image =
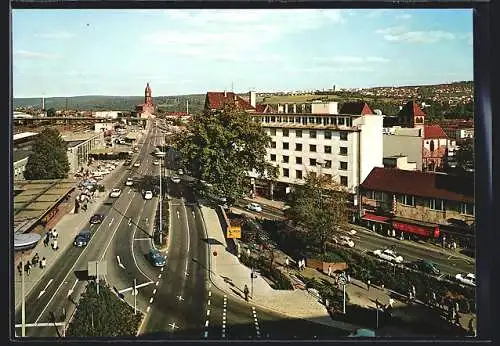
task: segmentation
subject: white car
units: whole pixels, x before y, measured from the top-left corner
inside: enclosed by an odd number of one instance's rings
[[[456,274],[455,279],[461,283],[464,284],[471,286],[476,286],[476,281],[475,274],[471,273],[467,273],[469,274]]]
[[[389,249],[382,250],[378,249],[378,250],[373,251],[373,254],[378,257],[387,261],[397,263],[401,263],[403,262],[403,258],[402,256],[398,256],[395,252]]]
[[[112,198],[118,198],[121,194],[121,190],[116,188],[111,191],[109,196]]]
[[[355,246],[354,242],[350,237],[346,236],[341,236],[337,238],[334,238],[335,243],[338,245],[340,245],[348,247],[353,247]]]
[[[177,175],[183,175],[184,173],[182,169],[178,169],[177,173],[179,174]]]
[[[132,178],[128,178],[125,184],[127,186],[131,186],[133,185],[133,181]]]
[[[246,209],[257,212],[262,212],[262,207],[257,203],[251,203],[246,206]]]
[[[144,199],[147,200],[149,200],[153,198],[153,194],[152,191],[148,191],[150,190],[146,191],[145,191],[144,195]]]
[[[154,160],[153,163],[153,165],[159,165],[160,163],[160,161],[158,160]]]
[[[140,167],[140,163],[138,162],[137,162],[133,164],[133,167]]]
[[[172,176],[171,179],[172,182],[175,183],[180,183],[180,178],[176,176]]]

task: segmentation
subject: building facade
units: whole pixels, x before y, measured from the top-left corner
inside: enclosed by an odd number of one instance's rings
[[[144,103],[136,106],[136,115],[141,118],[146,118],[153,117],[153,116],[155,112],[156,108],[153,101],[152,95],[152,91],[150,86],[148,82],[145,89]]]
[[[67,150],[68,160],[70,167],[70,173],[76,173],[80,168],[88,163],[89,159],[89,155],[93,149],[98,148],[104,147],[104,132],[98,133],[70,134],[62,135],[63,140],[67,143]]]
[[[369,175],[361,185],[361,202],[362,212],[361,223],[374,231],[402,239],[421,239],[435,242],[447,247],[455,242],[460,247],[473,249],[475,242],[474,230],[475,212],[473,179],[469,177],[448,175],[440,173],[411,171],[389,168],[374,168]]]

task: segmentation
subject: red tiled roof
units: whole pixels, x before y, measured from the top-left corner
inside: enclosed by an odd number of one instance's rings
[[[367,103],[363,102],[348,102],[343,104],[339,112],[341,114],[363,115],[370,114],[375,114],[372,110],[368,105]]]
[[[241,108],[245,110],[256,110],[248,101],[232,92],[207,92],[206,99],[206,105],[211,109],[220,109],[229,104],[234,105],[236,99],[236,105]]]
[[[448,137],[441,127],[440,125],[425,125],[424,128],[424,138],[430,139],[437,138],[448,138]]]
[[[418,105],[415,101],[409,101],[400,111],[398,115],[399,116],[404,115],[419,116],[423,116],[425,117],[426,115]]]
[[[470,202],[474,202],[474,184],[471,178],[465,177],[426,172],[402,170],[391,168],[382,168],[374,167],[370,173],[361,185],[361,189],[412,195],[416,196],[441,199],[455,201]]]

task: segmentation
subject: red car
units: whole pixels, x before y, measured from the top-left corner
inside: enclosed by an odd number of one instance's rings
[[[104,220],[104,216],[100,214],[94,214],[90,219],[90,224],[99,224]]]

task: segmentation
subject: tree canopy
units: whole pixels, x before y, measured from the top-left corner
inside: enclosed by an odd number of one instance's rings
[[[187,130],[178,136],[174,146],[180,154],[180,165],[189,171],[192,176],[208,183],[205,187],[211,195],[219,198],[225,197],[231,200],[239,199],[243,194],[248,192],[250,188],[248,177],[248,172],[255,171],[260,177],[276,178],[276,168],[270,164],[266,162],[266,149],[270,144],[271,139],[264,131],[259,123],[254,122],[249,114],[228,104],[224,109],[213,111],[205,111],[203,115],[196,115],[187,126]]]
[[[460,145],[458,150],[456,154],[457,164],[460,169],[465,170],[469,168],[474,168],[475,164],[475,160],[474,145],[473,139],[465,139]]]
[[[332,238],[338,227],[344,225],[348,219],[348,212],[347,208],[348,194],[343,187],[332,181],[331,177],[323,175],[308,174],[304,185],[296,186],[294,190],[290,193],[286,205],[290,207],[285,210],[285,216],[291,220],[294,224],[303,228],[307,235],[324,255],[326,251],[326,242]]]
[[[24,173],[25,179],[30,180],[57,179],[66,178],[70,168],[67,153],[67,146],[57,129],[51,128],[45,128],[38,137],[33,146],[33,153],[29,156]]]

